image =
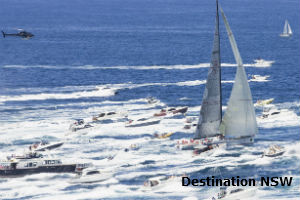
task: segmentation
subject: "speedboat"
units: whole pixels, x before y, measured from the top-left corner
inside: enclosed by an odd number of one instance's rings
[[[152,116],[157,117],[158,117],[170,115],[181,114],[185,114],[187,112],[188,108],[187,105],[186,107],[174,108],[175,107],[163,109],[160,109],[162,110],[158,113],[156,113]]]
[[[73,132],[75,132],[79,130],[85,129],[93,127],[91,124],[87,123],[85,123],[83,119],[77,119],[74,123],[70,125],[69,130]]]
[[[228,187],[222,186],[221,188],[220,186],[220,191],[218,194],[217,199],[228,200],[240,200],[246,198],[255,196],[255,192],[256,192],[254,188],[250,189],[246,189],[238,187]],[[217,198],[213,197],[212,196],[212,200],[214,200]]]
[[[129,120],[125,125],[125,127],[139,127],[152,125],[159,124],[161,120],[162,119],[155,119],[149,118],[151,119],[147,118],[140,118],[142,119],[134,120]]]
[[[158,189],[167,184],[167,182],[172,181],[170,180],[175,180],[173,179],[177,177],[175,176],[158,176],[150,178],[144,182],[144,189],[145,191],[150,190]]]
[[[268,67],[272,65],[275,61],[268,61],[261,58],[256,59],[254,60],[254,64],[253,65],[257,67]]]
[[[274,146],[270,146],[267,152],[264,152],[263,156],[272,157],[276,157],[284,154],[285,150],[284,148],[277,145],[272,145]]]
[[[257,100],[257,102],[253,105],[256,106],[264,106],[269,104],[273,102],[274,100],[274,98],[270,98],[270,99],[261,100]]]
[[[112,174],[107,172],[104,173],[99,170],[84,169],[81,173],[78,173],[76,177],[69,182],[74,184],[87,183],[92,183],[101,182],[107,180],[112,177]]]
[[[41,142],[34,143],[34,144],[29,146],[29,150],[34,151],[42,151],[51,150],[59,147],[63,145],[64,144],[63,142],[49,143],[45,141],[41,141]]]
[[[44,173],[75,173],[79,171],[88,167],[89,167],[89,164],[63,164],[60,159],[44,158],[32,158],[28,159],[12,158],[10,160],[2,161],[0,161],[0,177],[11,177],[22,176],[31,174]]]
[[[127,112],[103,112],[105,113],[101,113],[96,116],[95,116],[91,119],[94,121],[100,121],[104,120],[111,119],[126,118],[127,116]]]
[[[269,75],[265,76],[256,75],[252,75],[250,80],[249,81],[263,82],[268,81],[270,80],[266,80],[270,77]]]
[[[160,134],[156,133],[155,132],[154,137],[160,139],[164,139],[169,137],[175,133],[173,132],[168,132],[170,133],[166,133]]]
[[[268,118],[271,116],[273,116],[281,113],[281,111],[275,108],[265,108],[267,109],[263,109],[265,110],[263,111],[261,116],[259,117],[263,119]]]
[[[158,102],[158,100],[153,97],[149,97],[146,99],[148,104],[154,104]]]

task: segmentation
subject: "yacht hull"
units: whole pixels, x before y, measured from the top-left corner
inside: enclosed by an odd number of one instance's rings
[[[69,165],[50,166],[43,166],[35,168],[31,168],[11,169],[1,169],[0,172],[0,177],[15,177],[33,174],[44,173],[75,173],[76,171],[76,164],[71,164]]]

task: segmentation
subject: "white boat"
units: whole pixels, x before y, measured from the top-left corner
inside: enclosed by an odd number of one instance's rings
[[[144,182],[144,186],[142,190],[143,191],[147,191],[156,190],[160,189],[165,186],[172,181],[179,181],[179,179],[183,176],[157,176],[155,177],[149,178],[148,180]]]
[[[288,37],[292,36],[293,33],[289,23],[288,20],[285,20],[284,28],[282,34],[281,32],[280,37]]]
[[[276,61],[270,61],[259,58],[257,59],[255,59],[254,62],[253,66],[258,67],[269,67]]]
[[[117,112],[111,111],[113,112],[105,112],[101,113],[96,116],[93,116],[92,120],[95,121],[101,121],[110,119],[112,120],[122,118],[126,118],[128,116],[127,112]]]
[[[129,120],[125,125],[125,127],[140,127],[152,125],[159,124],[161,120],[162,119],[152,118],[140,118],[142,119],[134,120]]]
[[[212,197],[212,200],[220,199],[225,200],[241,200],[245,198],[249,198],[252,197],[252,199],[255,195],[255,191],[256,192],[255,188],[250,188],[232,187],[220,187],[220,191],[217,196],[218,197]]]
[[[42,141],[43,142],[36,143],[30,146],[29,149],[33,151],[42,151],[51,150],[59,147],[63,145],[65,143],[63,142],[50,143],[46,142]]]
[[[277,115],[281,113],[281,110],[276,109],[278,108],[267,107],[269,108],[264,108],[262,113],[260,117],[262,119],[268,118],[273,116],[276,115]]]
[[[70,125],[69,130],[73,132],[75,132],[83,129],[87,129],[93,127],[91,124],[87,123],[85,123],[83,119],[77,119],[75,122]]]
[[[227,31],[228,36],[237,65],[235,79],[229,100],[227,108],[222,119],[222,105],[221,78],[220,55],[219,17],[218,12],[218,1],[217,1],[216,24],[214,38],[212,55],[210,67],[208,74],[200,112],[199,118],[194,137],[194,139],[199,139],[215,137],[219,135],[223,136],[228,147],[232,144],[246,144],[253,143],[255,135],[258,133],[256,118],[251,92],[241,57],[234,37],[222,8],[220,7],[221,14]]]
[[[256,106],[265,106],[272,103],[274,100],[274,98],[270,98],[270,99],[261,100],[257,100],[257,102],[253,105]]]
[[[70,181],[69,182],[73,184],[89,183],[93,183],[100,182],[110,179],[113,175],[112,173],[108,172],[101,172],[100,170],[96,170],[86,169],[80,173],[73,179]]]
[[[270,80],[266,80],[270,77],[269,75],[265,76],[256,75],[252,75],[250,80],[248,81],[259,82],[265,82]]]
[[[284,154],[285,150],[283,147],[277,145],[273,145],[269,147],[268,151],[264,152],[263,156],[272,157],[276,157]]]

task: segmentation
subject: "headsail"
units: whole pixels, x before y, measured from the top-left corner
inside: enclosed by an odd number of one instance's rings
[[[293,33],[289,23],[287,21],[287,34],[292,35]]]
[[[199,118],[194,138],[197,139],[207,137],[211,137],[217,135],[219,132],[219,127],[221,122],[222,114],[221,88],[221,79],[220,56],[220,48],[219,25],[218,2],[217,0],[215,33],[214,37],[213,48],[210,66],[209,70],[205,89],[203,97],[202,102]]]
[[[228,106],[223,118],[220,128],[221,133],[225,135],[225,138],[229,138],[236,139],[247,137],[253,137],[258,133],[257,126],[256,117],[251,93],[247,78],[240,54],[235,40],[227,20],[225,15],[221,7],[220,8],[221,12],[226,28],[232,49],[235,59],[238,65],[236,73],[235,80],[229,101]]]

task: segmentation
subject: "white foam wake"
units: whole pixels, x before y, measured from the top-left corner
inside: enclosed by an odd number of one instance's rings
[[[22,69],[33,68],[56,69],[76,69],[76,70],[80,69],[85,70],[110,69],[131,70],[157,70],[161,69],[170,70],[184,70],[189,69],[206,68],[210,67],[210,63],[198,63],[200,64],[188,65],[182,65],[184,64],[178,65],[163,65],[143,66],[96,66],[92,65],[74,66],[61,66],[41,65],[28,66],[20,65],[4,65],[3,68],[18,68]],[[257,68],[264,67],[269,67],[273,64],[272,63],[267,65],[266,64],[248,63],[249,64],[244,64],[245,67],[259,67]],[[222,63],[221,66],[224,67],[235,67],[238,65],[234,63]]]

